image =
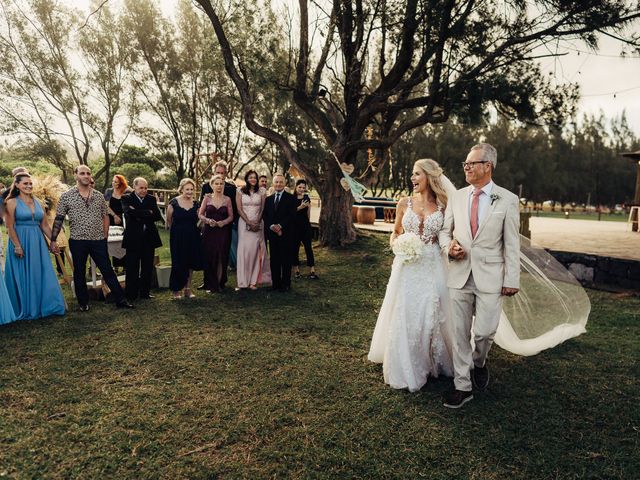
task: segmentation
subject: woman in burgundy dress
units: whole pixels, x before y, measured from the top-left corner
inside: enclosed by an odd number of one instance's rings
[[[231,201],[224,193],[224,178],[220,175],[214,175],[210,181],[213,192],[204,197],[198,213],[200,219],[204,225],[204,229],[202,237],[204,255],[205,281],[205,289],[208,293],[221,291],[225,286],[227,279],[228,256],[230,245],[230,236],[229,232],[230,226],[233,221],[233,213]]]

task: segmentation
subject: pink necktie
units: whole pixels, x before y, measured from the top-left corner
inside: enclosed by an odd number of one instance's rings
[[[472,201],[470,217],[472,238],[475,238],[478,230],[479,222],[478,215],[479,199],[479,195],[483,192],[480,188],[473,191],[473,197]]]

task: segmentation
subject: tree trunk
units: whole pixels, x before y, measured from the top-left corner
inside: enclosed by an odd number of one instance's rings
[[[322,203],[319,221],[320,231],[320,244],[324,246],[334,247],[347,245],[353,243],[356,239],[356,232],[353,223],[351,213],[353,202],[353,198],[350,192],[344,190],[338,180],[333,178],[324,182],[323,188],[318,188],[318,192],[321,198]]]
[[[111,175],[110,170],[112,161],[110,153],[110,149],[108,145],[103,147],[104,156],[105,164],[105,168],[104,172],[105,176],[103,184],[103,192],[112,185],[110,185]]]

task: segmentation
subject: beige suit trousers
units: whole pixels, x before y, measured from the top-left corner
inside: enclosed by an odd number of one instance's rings
[[[471,365],[483,367],[492,344],[498,325],[502,308],[502,297],[500,293],[486,293],[478,291],[472,273],[466,283],[461,289],[449,288],[452,304],[453,361],[454,371],[454,385],[457,390],[466,391],[472,391],[471,372]],[[475,347],[471,344],[472,331]],[[475,321],[472,319],[475,313]]]

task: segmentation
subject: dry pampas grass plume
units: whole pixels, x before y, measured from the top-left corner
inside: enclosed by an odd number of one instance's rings
[[[47,175],[45,176],[37,176],[33,177],[33,195],[43,203],[48,211],[56,210],[61,194],[68,190],[69,187],[61,182],[58,177],[51,175]]]

